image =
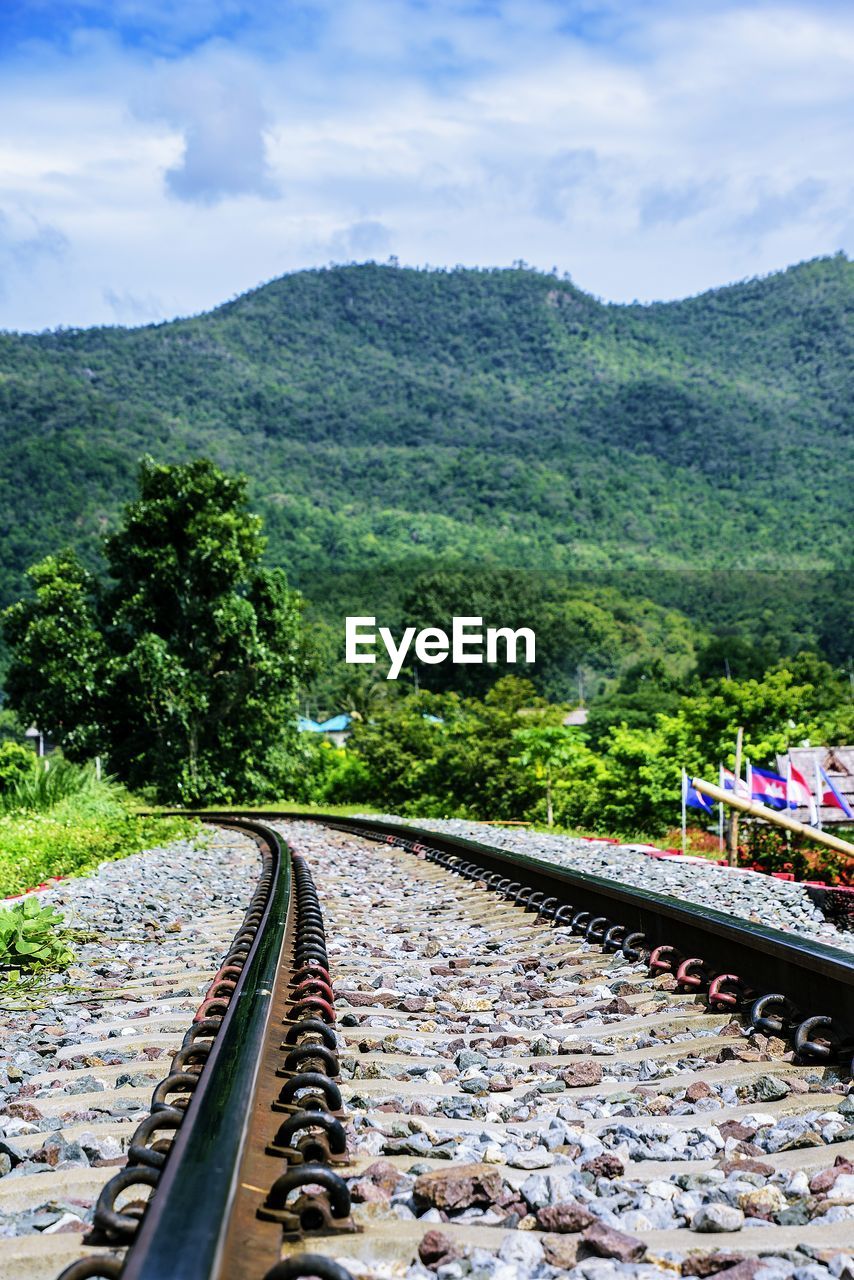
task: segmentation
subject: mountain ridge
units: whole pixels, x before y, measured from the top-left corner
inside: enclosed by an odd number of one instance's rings
[[[130,329],[118,327],[0,335],[0,595],[6,601],[19,590],[25,564],[63,543],[77,543],[89,559],[132,488],[136,460],[143,452],[175,462],[202,453],[253,477],[253,504],[267,519],[271,557],[306,585],[316,571],[377,569],[406,560],[454,560],[559,570],[616,566],[834,568],[849,566],[852,369],[851,315],[854,310],[854,265],[839,254],[675,302],[604,304],[565,280],[525,268],[433,271],[368,264],[289,273],[199,316]]]

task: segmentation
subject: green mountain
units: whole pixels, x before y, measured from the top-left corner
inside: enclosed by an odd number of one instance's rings
[[[169,462],[201,453],[252,476],[254,502],[266,520],[271,560],[284,564],[309,595],[315,575],[338,571],[362,573],[441,559],[544,569],[685,567],[844,568],[851,564],[852,385],[851,336],[854,265],[841,255],[679,302],[646,306],[605,305],[562,279],[526,269],[423,271],[368,265],[296,273],[272,282],[203,316],[131,330],[112,328],[0,335],[0,599],[18,594],[23,567],[59,544],[73,542],[90,556],[130,490],[141,453]]]

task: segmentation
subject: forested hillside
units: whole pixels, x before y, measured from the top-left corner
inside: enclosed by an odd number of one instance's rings
[[[131,330],[112,328],[0,337],[0,596],[4,602],[19,594],[24,566],[63,543],[74,542],[89,557],[132,489],[138,457],[146,452],[165,462],[205,453],[224,467],[247,471],[270,538],[269,553],[310,596],[317,574],[456,560],[541,569],[685,567],[845,568],[850,564],[852,369],[851,335],[854,265],[839,255],[675,304],[605,306],[564,280],[525,269],[424,271],[364,264],[288,275],[197,318]]]

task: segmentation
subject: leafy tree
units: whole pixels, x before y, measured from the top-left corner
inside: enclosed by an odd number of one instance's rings
[[[542,656],[538,665],[541,684],[550,694],[566,698],[576,691],[578,671],[582,667],[588,674],[594,671],[613,676],[627,647],[625,632],[609,608],[582,597],[575,596],[547,605],[542,611],[542,618],[537,633]]]
[[[366,771],[368,781],[366,798],[406,814],[415,806],[425,814],[446,812],[446,798],[454,780],[439,763],[446,748],[447,716],[453,715],[457,701],[452,694],[448,699],[437,699],[423,694],[412,696],[400,702],[391,716],[386,710],[367,722],[356,725],[351,742]],[[445,713],[434,720],[437,710]]]
[[[531,769],[537,782],[545,788],[547,823],[550,827],[554,825],[553,794],[553,783],[558,771],[574,759],[575,752],[571,734],[562,728],[553,725],[514,730],[513,739],[517,745],[518,755],[511,757],[511,762],[520,764],[524,767]]]
[[[601,801],[596,820],[604,829],[627,834],[649,833],[660,834],[673,823],[679,807],[679,783],[683,761],[668,748],[665,735],[655,728],[634,729],[621,725],[612,729],[602,745],[605,749],[602,759],[604,769],[600,797]]]
[[[110,578],[102,585],[70,553],[49,557],[31,571],[36,593],[8,609],[4,628],[13,653],[7,684],[13,706],[53,736],[73,760],[99,752],[107,757],[112,771],[133,786],[153,786],[161,799],[194,802],[258,795],[270,784],[269,752],[292,735],[299,661],[299,606],[281,571],[260,567],[264,546],[260,520],[246,510],[246,479],[227,475],[207,460],[166,467],[145,458],[139,473],[139,498],[127,507],[121,527],[105,544]]]
[[[841,694],[840,700],[829,705],[827,695],[820,682],[834,673],[825,663],[816,668],[810,659],[802,663],[779,663],[759,680],[722,680],[704,687],[701,692],[683,698],[675,714],[659,716],[658,723],[670,755],[690,769],[716,770],[719,761],[733,767],[734,745],[738,725],[744,727],[744,755],[757,763],[765,762],[805,740],[825,741],[837,716],[844,715],[851,696],[836,677],[832,682]]]
[[[514,675],[508,675],[497,680],[484,698],[484,706],[511,714],[515,714],[526,708],[543,708],[548,705],[543,698],[539,696],[534,685],[530,680]]]
[[[37,723],[41,729],[62,744],[70,758],[81,760],[104,751],[106,744],[103,722],[104,699],[111,677],[109,647],[98,616],[101,602],[99,583],[81,564],[75,551],[67,550],[47,557],[27,571],[34,593],[11,606],[4,615],[4,635],[14,655],[5,681],[10,703],[23,719]]]
[[[655,725],[659,714],[677,711],[680,699],[680,683],[659,658],[634,663],[624,671],[611,691],[593,701],[589,708],[585,731],[589,740],[596,746],[600,746],[612,728],[621,725],[640,729]]]

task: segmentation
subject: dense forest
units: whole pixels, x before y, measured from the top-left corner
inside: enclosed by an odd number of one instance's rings
[[[562,571],[667,568],[847,569],[850,563],[852,362],[850,319],[854,294],[854,265],[841,255],[679,302],[644,306],[605,305],[558,277],[527,269],[420,271],[371,264],[302,272],[283,277],[200,317],[134,329],[105,328],[0,336],[0,603],[18,596],[27,564],[67,541],[89,558],[131,491],[141,454],[175,462],[203,454],[231,470],[246,471],[269,537],[269,555],[311,599],[324,576],[426,567],[437,560]]]

